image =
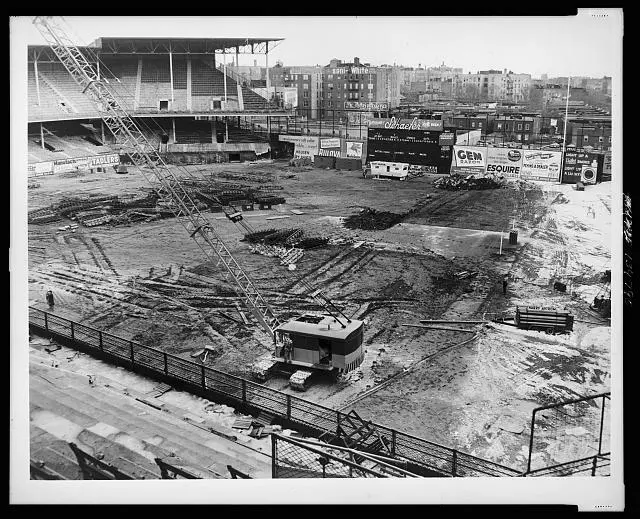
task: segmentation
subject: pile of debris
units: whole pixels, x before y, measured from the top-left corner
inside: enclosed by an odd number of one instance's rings
[[[328,242],[328,238],[310,237],[305,237],[302,229],[296,228],[290,228],[288,229],[270,229],[259,231],[245,235],[245,240],[252,244],[260,244],[274,246],[286,246],[309,250],[326,246]]]
[[[466,177],[456,173],[454,173],[447,177],[442,177],[435,180],[433,184],[437,188],[449,190],[475,190],[494,189],[502,187],[502,183],[498,181],[493,177],[489,176],[482,176],[470,175]]]
[[[312,164],[312,159],[309,157],[303,157],[299,158],[294,158],[289,161],[289,166],[301,167],[304,166],[311,166]]]
[[[406,214],[398,214],[384,211],[380,211],[370,208],[365,208],[358,213],[359,214],[349,216],[345,219],[343,224],[347,229],[380,230],[387,229],[402,221]]]

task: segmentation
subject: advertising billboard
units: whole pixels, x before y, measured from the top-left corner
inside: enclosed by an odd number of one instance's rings
[[[389,107],[387,102],[373,102],[351,101],[345,101],[344,106],[345,110],[349,110],[368,111],[373,112],[384,111],[388,111]]]
[[[519,178],[522,165],[522,150],[516,149],[499,148],[487,147],[486,173],[511,178]]]
[[[295,146],[294,151],[294,158],[302,158],[307,157],[313,160],[314,156],[318,154],[319,145],[319,141],[318,137],[308,136],[303,136],[287,135],[279,134],[279,141],[294,143]]]
[[[358,142],[346,141],[346,157],[351,158],[362,158],[363,152],[363,142]]]
[[[520,178],[527,180],[537,180],[555,182],[560,182],[560,175],[562,152],[554,152],[538,150],[522,150],[523,157]]]
[[[53,162],[49,161],[45,161],[47,162],[43,162],[28,164],[28,176],[51,174],[53,173]]]
[[[320,145],[319,156],[326,156],[341,157],[341,138],[320,138]]]
[[[416,118],[410,119],[399,119],[395,117],[392,117],[388,119],[375,119],[370,122],[369,128],[380,128],[396,130],[403,130],[410,131],[412,130],[443,131],[443,121],[434,119],[420,119]]]
[[[477,174],[481,174],[485,172],[487,152],[487,147],[467,146],[459,146],[457,145],[453,147],[454,152],[451,164],[451,173],[455,173],[463,175]]]
[[[567,183],[574,184],[581,180],[582,170],[582,166],[593,166],[597,168],[598,164],[597,155],[583,150],[567,150],[565,153],[562,178],[562,183]]]

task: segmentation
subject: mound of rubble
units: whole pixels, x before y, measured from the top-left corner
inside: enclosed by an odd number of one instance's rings
[[[387,229],[401,222],[406,215],[383,211],[378,211],[371,208],[365,208],[355,215],[351,215],[344,220],[343,225],[349,229],[376,230],[382,230]]]
[[[246,235],[244,239],[251,244],[261,244],[275,246],[285,246],[294,247],[300,249],[310,250],[316,248],[326,246],[328,242],[328,238],[310,237],[305,237],[302,229],[296,228],[288,229],[270,229],[259,231]]]
[[[465,177],[456,173],[449,176],[440,178],[434,181],[433,185],[438,188],[448,190],[472,190],[495,189],[502,187],[504,183],[491,176],[478,176],[472,175]]]

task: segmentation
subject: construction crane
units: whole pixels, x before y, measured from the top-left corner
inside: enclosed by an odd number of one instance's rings
[[[314,372],[323,371],[337,374],[351,371],[359,366],[363,359],[363,321],[355,319],[340,319],[333,315],[303,315],[286,322],[281,322],[269,303],[262,296],[250,278],[238,263],[211,223],[201,212],[180,179],[168,166],[99,76],[93,66],[52,17],[34,17],[34,25],[84,93],[95,102],[102,121],[134,164],[158,195],[161,203],[168,207],[210,261],[222,264],[234,282],[247,307],[273,340],[274,349],[270,358],[259,361],[253,367],[253,374],[261,381],[266,381],[278,365],[294,371],[288,380],[294,389],[304,390],[309,378]]]

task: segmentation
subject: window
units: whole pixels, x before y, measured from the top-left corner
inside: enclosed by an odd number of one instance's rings
[[[347,83],[344,83],[344,89],[348,88],[347,87]]]
[[[304,91],[303,93],[303,97],[307,98],[309,97],[309,93],[308,91]]]
[[[344,96],[345,100],[347,98],[347,94],[345,91]]]
[[[303,85],[303,89],[308,90],[309,86],[309,84],[308,83],[304,83]]]
[[[588,142],[589,138],[588,135],[584,135],[583,137],[583,141],[586,142]]]
[[[308,101],[306,99],[303,103],[304,108],[305,107],[308,107],[309,105]]]
[[[525,130],[529,130],[530,129],[530,125],[529,124],[525,124]]]
[[[304,80],[308,80],[309,77],[308,74],[304,74],[303,77]]]
[[[329,89],[332,89],[333,88],[333,84],[332,83],[328,83],[328,85],[327,85]]]
[[[482,122],[478,122],[478,128],[482,128]]]
[[[518,130],[522,130],[522,123],[518,123],[517,128]]]
[[[529,135],[527,134],[524,135],[524,140],[527,141],[529,140]]]
[[[604,140],[604,139],[601,135],[598,139],[598,140],[601,144]]]
[[[497,129],[500,130],[502,129],[503,125],[503,123],[499,122],[497,124]]]
[[[333,80],[333,74],[329,74],[328,77],[329,80]]]
[[[373,83],[368,83],[368,89],[371,90],[373,89]]]

